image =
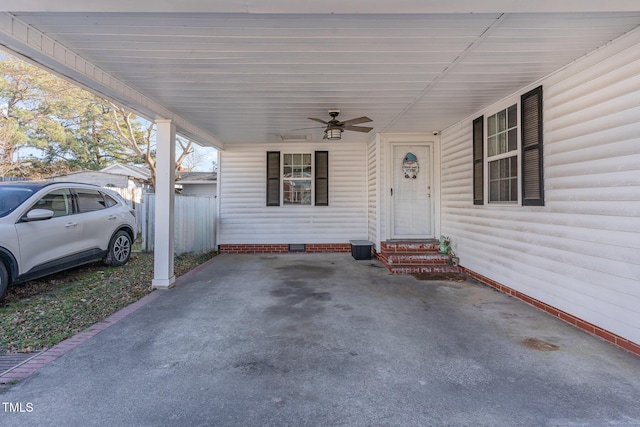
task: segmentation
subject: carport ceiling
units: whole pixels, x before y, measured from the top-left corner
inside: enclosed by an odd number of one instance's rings
[[[328,118],[327,109],[341,109],[341,120],[366,115],[373,119],[373,133],[344,132],[343,141],[369,141],[375,132],[437,132],[610,42],[640,25],[640,11],[543,13],[520,12],[428,13],[415,1],[399,1],[397,10],[404,13],[387,13],[389,7],[378,1],[349,2],[345,8],[329,2],[335,9],[354,13],[325,13],[333,10],[281,0],[253,9],[244,2],[192,2],[178,8],[143,0],[130,7],[119,1],[103,9],[73,1],[61,8],[42,2],[42,10],[33,5],[28,12],[10,12],[1,17],[0,43],[95,89],[102,87],[68,72],[68,64],[57,63],[58,58],[42,58],[21,47],[20,38],[6,30],[8,20],[27,25],[32,33],[54,41],[119,81],[131,93],[144,95],[185,121],[177,124],[189,134],[187,123],[200,131],[190,133],[206,143],[220,146],[246,142],[280,141],[282,136],[309,135],[314,142],[322,139],[323,128],[302,129],[316,126],[308,117]],[[136,103],[136,97],[109,92],[110,96],[148,115],[167,115]],[[457,10],[433,1],[435,11]],[[359,13],[353,4],[367,5],[367,14]],[[168,13],[169,8],[187,10]],[[592,5],[589,1],[575,4]]]

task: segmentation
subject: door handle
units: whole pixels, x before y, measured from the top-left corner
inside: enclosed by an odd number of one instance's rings
[[[78,224],[74,222],[70,222],[66,224],[65,227],[66,228],[76,227],[77,225]]]
[[[117,219],[117,216],[115,215],[111,215],[107,217],[108,220],[112,220]]]
[[[391,188],[390,191],[391,196],[393,196],[393,188]]]

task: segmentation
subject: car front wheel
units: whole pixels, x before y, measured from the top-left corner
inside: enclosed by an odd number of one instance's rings
[[[3,262],[1,260],[0,263],[0,300],[1,302],[4,298],[8,285],[8,275],[7,270]]]
[[[109,245],[108,252],[104,259],[104,263],[110,266],[118,266],[126,264],[130,258],[132,247],[132,240],[128,233],[123,230],[119,231],[113,236]]]

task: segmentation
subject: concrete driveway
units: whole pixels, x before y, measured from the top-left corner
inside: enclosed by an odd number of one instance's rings
[[[220,255],[187,280],[48,365],[0,395],[0,426],[60,425],[69,426],[293,426],[312,425],[387,426],[458,425],[481,426],[636,426],[640,425],[640,360],[537,310],[471,280],[446,282],[419,281],[410,276],[391,275],[376,261],[356,261],[348,254],[290,254],[282,255]],[[11,412],[5,403],[22,404],[23,412]]]

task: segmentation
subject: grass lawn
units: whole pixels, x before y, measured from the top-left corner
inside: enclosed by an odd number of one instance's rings
[[[149,253],[134,252],[129,262],[121,267],[108,267],[100,262],[94,263],[25,283],[9,287],[5,299],[0,305],[0,355],[9,352],[29,352],[48,348],[98,322],[125,306],[134,302],[151,292],[151,281],[153,277],[153,254]],[[175,276],[180,276],[214,256],[215,252],[202,255],[185,254],[175,258]]]

